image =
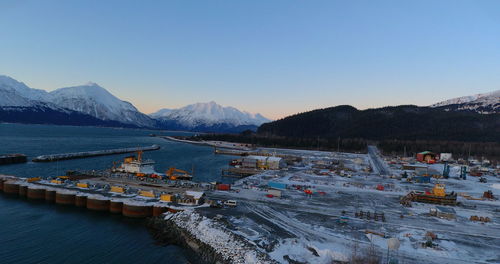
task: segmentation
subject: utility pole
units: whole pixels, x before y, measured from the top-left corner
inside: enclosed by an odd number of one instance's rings
[[[469,145],[468,157],[467,161],[469,162],[470,160],[471,146],[471,142]]]
[[[340,137],[338,137],[338,143],[337,152],[340,152]]]

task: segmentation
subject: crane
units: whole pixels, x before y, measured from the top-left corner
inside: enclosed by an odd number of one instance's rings
[[[193,176],[189,173],[186,171],[178,169],[174,167],[170,167],[166,172],[166,174],[170,180],[191,180]]]

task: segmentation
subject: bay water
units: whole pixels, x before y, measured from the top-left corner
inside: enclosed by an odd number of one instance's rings
[[[187,263],[191,259],[185,249],[175,246],[158,245],[149,233],[145,225],[145,220],[126,218],[122,216],[90,211],[85,209],[31,201],[22,198],[9,196],[2,194],[0,198],[0,263]],[[143,146],[155,144],[160,146],[161,150],[145,152],[143,156],[156,161],[155,170],[162,173],[170,167],[174,167],[189,171],[194,168],[194,181],[204,182],[215,181],[231,181],[220,177],[221,168],[226,167],[231,157],[214,155],[211,147],[174,142],[156,137],[151,137],[150,134],[167,135],[185,135],[191,133],[156,131],[132,129],[19,124],[0,124],[0,154],[13,153],[27,154],[29,160],[39,155]],[[45,163],[36,163],[32,162],[0,166],[0,173],[22,177],[51,177],[64,175],[67,170],[103,170],[112,167],[114,162],[120,163],[127,154],[123,154]]]

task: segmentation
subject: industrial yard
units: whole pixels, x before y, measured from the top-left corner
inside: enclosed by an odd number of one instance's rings
[[[491,166],[482,175],[486,182],[480,182],[478,177],[470,176],[460,179],[460,164],[452,164],[447,180],[442,175],[444,164],[439,162],[429,164],[406,158],[400,162],[393,162],[391,157],[383,157],[372,147],[368,155],[312,151],[272,150],[284,154],[300,156],[303,161],[281,170],[269,170],[237,181],[229,191],[212,191],[207,193],[209,199],[232,199],[238,202],[238,207],[219,209],[207,208],[197,209],[198,213],[227,224],[228,229],[254,243],[260,251],[266,252],[275,260],[281,263],[312,263],[353,262],[357,259],[413,263],[500,263],[500,202],[496,198],[500,193],[500,180],[497,169]],[[442,192],[457,194],[456,205],[443,205],[418,201],[402,204],[402,198],[414,190],[432,196],[437,183],[446,189]],[[419,183],[420,176],[412,170],[403,170],[403,166],[415,164],[436,173],[425,183]],[[394,238],[398,241],[398,246],[393,246]]]

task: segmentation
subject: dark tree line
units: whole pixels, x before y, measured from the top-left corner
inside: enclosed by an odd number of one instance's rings
[[[471,142],[449,141],[418,140],[415,141],[401,140],[385,140],[378,143],[379,148],[386,154],[403,155],[406,148],[406,156],[414,156],[419,152],[427,150],[437,153],[452,153],[455,159],[460,158],[466,159],[470,156],[476,158],[480,158],[484,157],[494,161],[500,161],[500,143],[496,142]]]
[[[500,114],[491,114],[485,115],[470,111],[446,111],[440,109],[407,105],[364,110],[359,110],[351,106],[344,105],[297,114],[272,122],[261,125],[255,133],[248,131],[238,134],[211,134],[201,135],[198,139],[231,141],[251,144],[268,147],[293,148],[328,150],[337,150],[351,152],[365,152],[367,144],[378,144],[382,151],[388,154],[402,155],[405,148],[408,156],[412,156],[421,151],[428,150],[435,152],[452,152],[455,158],[465,158],[469,155],[480,158],[484,157],[494,160],[500,160]]]
[[[375,109],[359,110],[350,106],[339,106],[330,108],[316,110],[291,116],[280,120],[264,124],[258,128],[258,134],[265,135],[304,138],[322,137],[327,138],[362,138],[370,140],[388,140],[392,139],[409,140],[428,140],[490,142],[500,142],[500,114],[493,114],[485,115],[467,111],[453,111],[449,112],[434,108],[413,106],[405,106],[387,107]]]
[[[325,138],[321,137],[311,138],[289,137],[273,136],[265,136],[256,134],[249,132],[244,132],[240,134],[204,134],[195,136],[190,138],[192,140],[209,140],[226,141],[244,143],[264,147],[287,148],[293,148],[317,150],[321,150],[336,151],[338,148],[340,151],[353,152],[366,152],[367,146],[367,141],[362,139],[352,138]]]

